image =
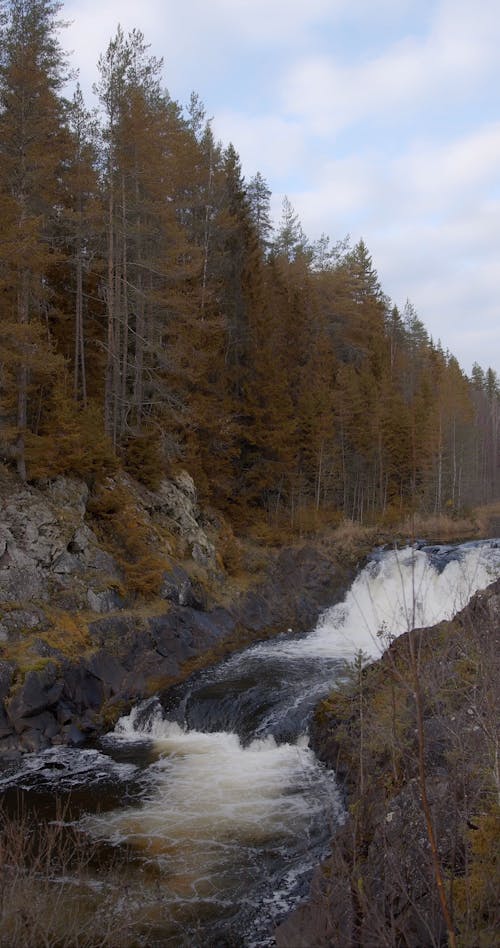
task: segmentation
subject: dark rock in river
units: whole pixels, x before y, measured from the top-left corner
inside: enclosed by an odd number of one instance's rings
[[[312,627],[320,611],[340,599],[352,575],[333,563],[331,558],[311,545],[283,550],[275,557],[268,553],[265,579],[233,601],[227,608],[217,607],[208,599],[221,581],[215,547],[207,535],[207,522],[199,508],[194,483],[188,474],[180,473],[171,481],[164,481],[157,491],[150,491],[122,474],[110,485],[127,490],[151,527],[151,536],[158,540],[157,528],[174,537],[186,563],[194,559],[196,575],[207,577],[210,593],[165,551],[171,564],[163,573],[159,595],[165,602],[163,611],[135,608],[124,588],[124,573],[85,520],[90,492],[83,482],[62,477],[38,487],[23,484],[12,476],[2,481],[2,520],[0,524],[0,639],[15,657],[20,643],[28,671],[24,679],[14,657],[11,662],[0,662],[0,753],[16,746],[36,751],[50,742],[75,741],[70,729],[73,724],[83,735],[111,723],[116,712],[180,677],[193,662],[292,626],[296,631]],[[64,613],[78,614],[83,640],[80,658],[73,644],[67,655],[61,632],[65,622]]]

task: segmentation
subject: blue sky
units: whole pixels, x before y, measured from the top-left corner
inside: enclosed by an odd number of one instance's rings
[[[82,87],[89,92],[96,77],[96,61],[120,22],[125,29],[140,28],[154,53],[165,58],[165,84],[173,98],[185,104],[194,89],[204,102],[217,137],[236,146],[247,178],[260,170],[272,190],[275,218],[279,218],[282,196],[287,193],[310,239],[328,233],[334,241],[349,233],[354,241],[364,237],[385,291],[400,308],[409,297],[431,335],[454,354],[468,373],[474,361],[500,369],[500,0],[182,0],[100,0],[75,0],[64,4],[63,16],[73,22],[62,39],[79,68]]]

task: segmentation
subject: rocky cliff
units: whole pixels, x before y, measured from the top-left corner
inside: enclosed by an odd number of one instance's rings
[[[238,580],[228,575],[220,549],[227,544],[226,527],[200,509],[192,479],[184,471],[152,492],[122,473],[91,492],[84,482],[63,478],[36,486],[22,485],[7,469],[0,468],[0,758],[58,743],[82,743],[108,726],[129,704],[183,677],[196,667],[252,640],[290,626],[301,630],[313,624],[320,610],[340,597],[351,579],[354,565],[343,566],[332,556],[304,544],[278,552],[246,551]]]

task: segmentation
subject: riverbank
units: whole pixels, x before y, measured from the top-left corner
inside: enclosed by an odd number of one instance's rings
[[[320,612],[340,600],[368,553],[377,545],[403,545],[418,532],[436,541],[466,539],[495,533],[497,512],[491,510],[465,521],[418,521],[389,529],[347,523],[296,538],[277,531],[265,539],[255,530],[243,539],[235,536],[226,521],[199,508],[193,481],[184,473],[151,492],[122,474],[91,492],[83,482],[61,478],[44,485],[25,487],[2,468],[0,480],[2,511],[0,532],[0,758],[10,769],[24,754],[59,745],[83,746],[109,729],[136,702],[179,681],[248,644],[290,628],[300,632],[313,627]],[[435,944],[445,935],[419,802],[418,747],[415,743],[415,712],[408,674],[407,637],[401,637],[380,662],[371,665],[320,707],[312,730],[314,750],[340,775],[351,815],[332,843],[332,857],[316,874],[311,900],[279,927],[277,937],[279,948],[389,943]],[[426,783],[438,832],[439,853],[457,925],[475,947],[477,931],[491,932],[497,920],[489,906],[495,904],[490,881],[495,879],[491,840],[499,819],[490,794],[494,780],[495,678],[498,673],[499,584],[478,597],[455,621],[418,634],[425,709]]]
[[[21,754],[60,744],[80,745],[108,729],[121,713],[138,701],[255,640],[266,637],[290,627],[299,632],[312,626],[321,610],[341,598],[372,541],[372,537],[347,531],[336,544],[324,536],[319,540],[303,540],[282,548],[251,539],[237,540],[228,524],[211,512],[201,511],[192,479],[185,472],[151,492],[122,473],[91,492],[83,482],[62,478],[36,487],[23,485],[3,467],[0,476],[2,511],[0,535],[0,760],[11,762]]]
[[[349,817],[332,841],[331,857],[316,872],[309,901],[298,908],[276,931],[278,948],[347,948],[351,946],[396,945],[425,946],[450,944],[438,891],[437,872],[442,880],[451,929],[461,946],[489,946],[496,943],[500,914],[498,899],[500,884],[497,845],[500,826],[498,756],[499,710],[498,704],[500,609],[500,579],[475,597],[452,621],[400,636],[378,662],[352,667],[350,678],[317,709],[311,733],[312,744],[319,757],[336,771],[346,796]]]
[[[351,523],[328,525],[315,519],[295,534],[284,524],[271,528],[257,521],[241,536],[235,536],[230,524],[214,511],[200,509],[193,480],[183,471],[153,492],[122,472],[89,488],[84,482],[63,477],[26,486],[7,468],[0,464],[0,762],[56,744],[81,744],[106,730],[133,703],[250,643],[291,627],[298,632],[312,627],[321,611],[339,600],[366,556],[375,545],[407,542],[417,529],[431,539],[456,540],[489,535],[499,511],[488,510],[460,521],[443,518],[408,522],[391,526],[362,526]]]

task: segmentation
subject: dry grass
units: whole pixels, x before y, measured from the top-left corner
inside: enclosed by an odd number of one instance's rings
[[[400,524],[398,531],[409,536],[425,538],[430,541],[456,542],[479,538],[481,534],[474,515],[457,518],[452,518],[445,515],[438,516],[434,515],[424,515],[416,513],[413,517],[408,517]]]
[[[95,877],[96,845],[75,828],[64,823],[64,811],[53,821],[36,821],[23,813],[12,818],[0,810],[0,948],[76,948],[96,948],[101,945],[116,948],[134,944],[125,896],[111,881],[110,873],[105,874],[102,884],[97,885],[92,881]]]
[[[474,514],[474,518],[480,531],[480,536],[500,536],[500,501],[498,502],[483,506],[475,509]]]
[[[439,516],[416,513],[412,516],[408,515],[404,520],[395,525],[394,531],[403,535],[420,537],[437,542],[458,542],[500,535],[500,502],[475,508],[462,516],[451,516],[444,514]]]
[[[374,546],[381,542],[380,532],[377,528],[360,524],[350,520],[344,520],[337,528],[325,535],[322,544],[346,564],[350,564],[358,562],[360,558],[367,555]]]
[[[161,530],[141,507],[126,483],[108,482],[101,484],[88,505],[88,511],[92,518],[92,526],[99,538],[103,547],[115,558],[124,572],[126,589],[135,596],[148,598],[156,596],[160,590],[163,574],[170,564],[170,557],[173,551],[171,535]]]
[[[35,628],[20,634],[3,645],[3,657],[8,661],[15,663],[18,675],[24,676],[28,671],[39,671],[54,658],[40,654],[40,642],[55,650],[55,659],[57,659],[57,652],[69,658],[77,659],[93,648],[88,632],[88,625],[85,615],[80,613],[70,613],[53,607],[45,606],[44,611],[50,626],[41,630]]]

